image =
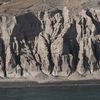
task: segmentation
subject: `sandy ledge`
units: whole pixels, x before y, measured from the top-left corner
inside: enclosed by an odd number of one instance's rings
[[[45,88],[50,87],[66,87],[70,86],[68,87],[73,86],[100,86],[100,78],[97,76],[100,76],[100,73],[95,75],[96,74],[92,75],[87,73],[86,76],[82,76],[77,73],[73,73],[70,77],[55,77],[51,75],[48,76],[42,73],[38,73],[34,76],[36,77],[29,78],[23,77],[13,78],[15,77],[11,78],[0,78],[0,88],[25,88],[29,87],[27,88],[32,87],[34,88],[47,87]]]

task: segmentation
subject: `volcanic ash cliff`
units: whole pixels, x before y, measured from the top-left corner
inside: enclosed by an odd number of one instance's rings
[[[66,8],[68,7],[64,7],[63,10],[56,9],[44,11],[38,11],[38,15],[31,12],[16,16],[12,16],[8,14],[0,16],[0,77],[3,79],[7,78],[12,79],[22,78],[23,77],[27,79],[31,79],[35,80],[36,79],[41,80],[42,78],[47,79],[50,77],[55,77],[56,80],[55,76],[65,78],[70,80],[87,79],[100,79],[100,10],[89,9],[87,10],[83,10],[79,13],[73,17],[74,16],[70,16],[70,11]]]

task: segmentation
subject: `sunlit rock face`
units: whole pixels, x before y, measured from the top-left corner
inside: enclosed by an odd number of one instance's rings
[[[94,76],[92,77],[95,78],[100,78],[98,75],[100,70],[100,10],[91,8],[92,9],[85,9],[87,10],[82,9],[79,13],[73,16],[70,14],[71,10],[66,6],[62,6],[64,7],[61,9],[53,9],[39,10],[34,15],[34,11],[29,12],[19,15],[6,14],[2,14],[0,17],[0,77],[3,78],[19,78],[24,77],[28,79],[31,79],[36,77],[36,76],[40,78],[47,78],[47,76],[56,76],[69,78],[75,74],[73,73],[77,73],[79,76],[88,77],[88,75]],[[67,1],[68,2],[71,0]]]

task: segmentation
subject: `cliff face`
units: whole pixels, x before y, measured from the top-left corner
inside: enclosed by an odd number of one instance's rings
[[[29,79],[37,76],[37,72],[39,75],[39,79],[44,78],[42,77],[46,78],[51,75],[56,76],[63,76],[70,79],[75,79],[73,75],[74,75],[86,78],[90,75],[93,78],[100,78],[100,77],[97,76],[100,75],[100,11],[95,9],[82,10],[76,15],[74,15],[74,17],[70,14],[70,10],[65,6],[62,10],[57,9],[42,11],[38,11],[37,15],[32,12],[25,13],[21,15],[13,16],[15,15],[5,14],[0,17],[0,77],[2,78],[6,77],[11,78],[19,78],[24,77]]]

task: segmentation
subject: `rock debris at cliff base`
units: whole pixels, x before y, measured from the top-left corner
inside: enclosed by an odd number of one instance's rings
[[[42,80],[51,79],[55,80],[55,76],[61,77],[65,77],[65,78],[70,80],[87,79],[100,79],[100,10],[98,9],[88,9],[86,10],[82,9],[78,14],[73,16],[70,14],[70,10],[65,6],[63,10],[59,9],[48,10],[44,11],[38,11],[37,15],[32,12],[25,13],[21,15],[16,16],[8,14],[3,14],[5,15],[0,16],[0,77],[4,79],[6,78],[13,79],[11,78],[18,79],[24,77],[24,78],[29,79],[33,79]]]

